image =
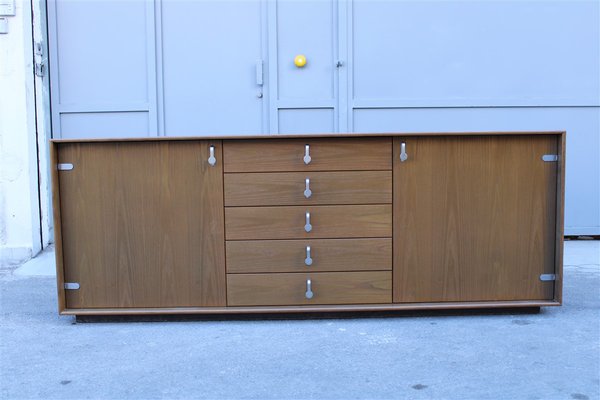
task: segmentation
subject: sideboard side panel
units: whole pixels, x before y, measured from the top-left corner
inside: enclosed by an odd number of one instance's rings
[[[66,309],[66,304],[64,284],[63,248],[62,241],[62,229],[61,216],[60,197],[59,182],[58,159],[58,150],[59,144],[55,143],[50,143],[49,149],[50,157],[50,171],[52,187],[52,203],[53,209],[54,231],[55,257],[56,265],[58,312],[61,313]]]
[[[564,247],[564,226],[565,204],[565,183],[566,161],[566,132],[562,132],[558,139],[558,149],[557,153],[559,156],[557,167],[556,202],[556,236],[555,241],[556,245],[555,250],[555,272],[556,278],[554,292],[554,300],[562,304],[563,281]]]

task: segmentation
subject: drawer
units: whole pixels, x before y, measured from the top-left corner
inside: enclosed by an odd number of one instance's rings
[[[228,306],[314,305],[333,304],[372,304],[391,303],[392,275],[391,271],[372,271],[368,272],[336,272],[302,273],[250,274],[228,274],[227,279],[227,292]],[[309,279],[312,298],[306,297]]]
[[[355,204],[379,204],[392,203],[392,171],[344,171],[342,172],[294,172],[272,173],[232,173],[224,175],[224,197],[226,206],[292,205]],[[310,192],[306,192],[307,187]]]
[[[310,240],[269,240],[247,241],[226,241],[227,273],[255,273],[353,271],[380,270],[392,270],[392,238],[375,238],[373,239],[332,239]]]
[[[337,238],[378,237],[392,237],[392,205],[342,205],[340,206],[313,206],[309,207],[299,206],[257,207],[225,207],[225,228],[227,240],[280,239]],[[307,233],[306,228],[307,214],[312,229]]]
[[[347,170],[391,170],[392,162],[392,145],[391,138],[342,138],[322,139],[308,138],[304,139],[228,140],[223,143],[224,172],[265,172]],[[306,145],[309,147],[310,162],[305,164]]]

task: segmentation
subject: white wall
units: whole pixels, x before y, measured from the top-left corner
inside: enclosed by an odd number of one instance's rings
[[[16,15],[8,18],[9,34],[0,34],[0,263],[0,267],[21,262],[40,251],[42,243],[40,233],[38,187],[37,144],[36,132],[35,89],[33,67],[32,34],[31,3],[23,0],[16,0]]]

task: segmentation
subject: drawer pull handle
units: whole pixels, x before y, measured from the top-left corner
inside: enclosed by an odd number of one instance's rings
[[[305,265],[308,266],[312,265],[313,261],[311,257],[311,248],[310,246],[306,246],[306,252]]]
[[[311,231],[312,230],[312,226],[310,220],[310,212],[306,212],[306,222],[304,228],[307,233]]]
[[[212,144],[209,148],[209,154],[208,163],[210,166],[214,166],[216,165],[215,150],[215,146],[213,145]]]
[[[308,299],[312,299],[314,294],[313,295],[312,288],[312,283],[310,279],[307,279],[306,284],[306,290],[305,297]]]
[[[306,144],[305,147],[305,154],[303,159],[304,163],[308,165],[311,161],[310,150],[310,145]]]
[[[408,158],[408,156],[406,152],[406,143],[402,141],[401,146],[400,161],[403,162],[405,162]]]
[[[310,188],[310,179],[308,178],[306,178],[305,183],[305,188],[304,195],[306,198],[310,198],[312,194],[312,192]]]

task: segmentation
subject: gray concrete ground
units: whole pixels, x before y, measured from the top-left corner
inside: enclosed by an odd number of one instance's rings
[[[74,318],[57,316],[55,285],[52,275],[52,255],[46,254],[15,271],[3,271],[0,275],[1,304],[0,329],[0,396],[5,399],[246,398],[308,398],[511,399],[600,399],[600,242],[566,242],[565,265],[564,307],[543,309],[540,314],[462,315],[415,315],[407,317],[294,320],[212,320],[169,322],[129,322],[75,323]]]

